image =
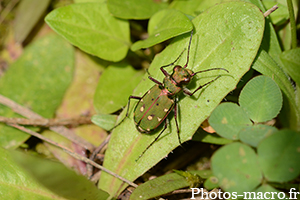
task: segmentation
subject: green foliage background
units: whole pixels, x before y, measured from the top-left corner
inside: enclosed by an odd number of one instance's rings
[[[1,15],[0,94],[46,118],[72,118],[82,115],[92,116],[93,123],[70,128],[71,133],[81,138],[96,148],[110,135],[110,141],[103,155],[105,160],[98,160],[104,167],[131,181],[144,182],[131,193],[130,199],[145,199],[157,197],[179,189],[189,187],[220,188],[225,192],[285,192],[292,188],[299,189],[300,159],[300,108],[299,104],[300,64],[299,34],[298,1],[268,0],[223,1],[219,0],[158,1],[146,0],[82,0],[66,1],[32,0],[8,1],[0,2],[4,9]],[[129,185],[103,171],[97,181],[97,188],[81,175],[88,175],[88,169],[84,163],[75,159],[61,150],[42,141],[35,141],[27,134],[11,127],[4,123],[0,123],[1,166],[0,191],[6,191],[6,199],[20,198],[31,199],[102,199],[117,198]],[[161,137],[137,160],[139,156],[157,136],[162,127],[147,135],[137,131],[132,118],[136,102],[132,101],[129,108],[129,116],[124,119],[127,109],[126,104],[130,95],[141,96],[155,84],[148,79],[149,75],[161,82],[164,77],[159,68],[172,62],[183,52],[176,64],[183,66],[187,61],[187,48],[193,30],[188,68],[195,72],[216,67],[227,69],[229,73],[217,70],[198,74],[188,87],[191,91],[220,75],[220,78],[202,89],[191,98],[179,94],[179,124],[181,140],[188,151],[193,148],[192,160],[177,168],[169,153],[176,149],[175,153],[179,161],[184,154],[176,153],[180,149],[173,114],[169,116],[170,124]],[[33,130],[87,157],[85,147],[44,128],[28,126]],[[0,116],[8,118],[23,117],[7,105],[0,104]],[[277,4],[279,8],[269,16],[264,17],[263,12]],[[172,169],[188,170],[165,174],[164,167],[172,165]],[[162,174],[148,171],[155,166],[161,168]],[[200,150],[203,145],[211,155],[203,155]],[[152,180],[148,179],[147,173],[160,177]],[[195,167],[194,163],[206,164],[207,167]],[[24,154],[24,152],[43,155],[39,157]],[[115,129],[114,124],[123,121]],[[205,146],[206,142],[215,148]],[[60,162],[51,162],[49,158]],[[172,73],[172,66],[167,71]],[[203,163],[203,156],[208,159]],[[13,192],[16,187],[21,189]]]

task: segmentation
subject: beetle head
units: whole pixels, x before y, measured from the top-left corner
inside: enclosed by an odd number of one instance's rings
[[[193,71],[189,69],[181,67],[182,66],[176,65],[173,69],[173,73],[171,74],[171,78],[176,82],[178,86],[187,85],[191,80],[193,76]]]

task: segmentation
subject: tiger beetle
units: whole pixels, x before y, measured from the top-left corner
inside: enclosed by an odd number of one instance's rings
[[[131,99],[135,99],[139,100],[134,110],[134,120],[136,127],[139,132],[148,134],[152,132],[157,128],[164,122],[164,126],[162,130],[154,140],[141,154],[136,161],[154,144],[166,129],[168,125],[168,116],[173,109],[176,126],[179,144],[181,145],[181,143],[177,118],[178,108],[178,101],[177,96],[181,91],[185,94],[191,96],[196,92],[205,86],[208,85],[218,79],[220,75],[214,79],[200,86],[193,92],[192,92],[185,87],[190,83],[192,79],[196,74],[214,70],[223,70],[229,73],[229,71],[223,68],[213,68],[195,72],[187,68],[189,60],[189,56],[192,37],[193,31],[191,33],[188,48],[186,65],[185,63],[184,67],[177,65],[173,68],[172,74],[169,74],[164,68],[174,65],[178,60],[181,56],[184,51],[184,49],[175,61],[167,65],[160,67],[161,72],[165,75],[165,77],[162,82],[159,81],[150,76],[148,78],[156,84],[141,97],[137,96],[130,96],[128,100],[128,104],[126,116],[119,124],[128,116],[128,113]]]

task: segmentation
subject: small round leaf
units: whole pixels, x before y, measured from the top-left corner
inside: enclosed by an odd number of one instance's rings
[[[274,127],[261,124],[259,124],[249,127],[247,127],[241,130],[239,134],[239,137],[241,141],[250,145],[254,147],[257,147],[258,143],[263,139],[267,137],[272,134],[272,133],[277,131],[278,130]]]
[[[300,134],[297,132],[289,130],[283,130],[275,133],[262,141],[258,146],[257,150],[262,171],[263,171],[264,175],[268,181],[281,182],[286,182],[292,180],[297,177],[300,173]]]
[[[247,115],[244,110],[240,108],[237,104],[231,103],[222,103],[214,110],[209,119],[209,123],[218,134],[223,137],[228,139],[237,140],[239,139],[238,135],[240,131],[241,130],[252,124],[252,123]]]
[[[248,82],[243,89],[239,97],[239,102],[240,106],[244,109],[250,118],[255,122],[264,122],[272,119],[276,117],[281,109],[282,105],[282,95],[280,90],[278,86],[271,78],[264,76],[257,76]]]
[[[262,179],[262,174],[260,170],[257,166],[258,164],[258,160],[256,155],[253,149],[246,145],[239,143],[232,143],[221,148],[213,155],[211,163],[212,167],[213,173],[219,180],[219,184],[224,191],[231,192],[237,192],[238,195],[246,191],[251,191],[258,185],[259,185]]]

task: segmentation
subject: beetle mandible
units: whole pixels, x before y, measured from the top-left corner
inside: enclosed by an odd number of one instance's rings
[[[163,83],[157,80],[150,76],[148,78],[156,84],[150,89],[141,97],[137,96],[130,96],[128,100],[128,104],[126,116],[127,118],[131,99],[135,99],[139,100],[134,110],[134,122],[138,131],[142,133],[146,133],[148,134],[152,132],[157,128],[164,122],[164,127],[162,130],[154,140],[142,153],[137,160],[155,143],[167,127],[168,123],[168,116],[173,109],[174,113],[174,116],[177,130],[178,140],[181,146],[177,116],[178,108],[177,97],[180,92],[182,92],[187,95],[192,96],[196,92],[205,86],[213,82],[218,79],[220,75],[214,79],[200,86],[193,92],[185,87],[190,83],[192,79],[196,74],[205,72],[213,70],[223,70],[229,73],[229,71],[223,68],[213,68],[195,72],[187,68],[189,62],[189,58],[190,48],[193,34],[192,30],[188,46],[187,59],[186,63],[183,67],[179,65],[175,65],[172,74],[169,74],[164,68],[174,65],[178,60],[181,56],[184,51],[184,49],[181,53],[176,59],[175,61],[167,65],[160,67],[160,69],[164,76]],[[125,119],[124,118],[120,123]]]

